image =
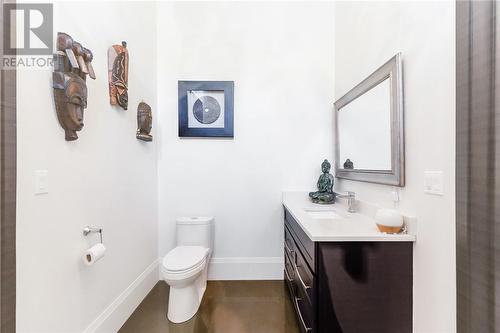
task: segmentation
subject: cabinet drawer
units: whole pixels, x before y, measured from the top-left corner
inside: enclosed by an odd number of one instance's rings
[[[285,276],[285,280],[287,284],[290,289],[292,295],[295,295],[295,288],[294,284],[295,274],[292,258],[288,256],[285,248],[285,256],[284,254],[285,261],[284,259],[285,265],[284,270]]]
[[[294,252],[296,249],[295,243],[291,234],[286,225],[285,225],[284,231],[285,229],[284,242],[285,253],[288,254],[289,258],[293,260],[294,258]]]
[[[293,301],[295,309],[297,313],[299,324],[300,329],[302,333],[310,333],[314,332],[314,315],[313,308],[309,302],[299,293],[294,296]]]
[[[285,207],[285,226],[287,226],[293,235],[297,245],[304,257],[312,272],[315,272],[315,244],[305,233]]]
[[[296,252],[294,260],[294,277],[295,287],[300,297],[306,298],[311,305],[314,304],[315,287],[314,276],[300,252]]]

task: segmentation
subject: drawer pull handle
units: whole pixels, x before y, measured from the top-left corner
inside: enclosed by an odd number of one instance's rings
[[[286,240],[285,241],[285,248],[288,253],[292,256],[293,256],[293,252],[288,246]]]
[[[301,276],[299,272],[298,267],[299,266],[295,265],[295,270],[296,274],[300,281],[304,289],[307,290],[311,288],[311,287],[306,285]]]
[[[290,276],[286,267],[286,264],[285,266],[285,272],[287,280],[291,283],[292,281],[293,283],[293,280]]]
[[[302,325],[306,333],[307,332],[312,331],[312,328],[307,327],[304,320],[300,309],[299,304],[298,302],[302,299],[295,297],[295,301],[297,309],[298,314]]]

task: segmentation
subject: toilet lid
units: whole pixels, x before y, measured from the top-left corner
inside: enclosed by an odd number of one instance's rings
[[[180,246],[173,249],[164,257],[163,261],[163,265],[167,270],[172,271],[183,271],[188,270],[193,267],[199,265],[203,260],[208,252],[207,248],[199,246]]]

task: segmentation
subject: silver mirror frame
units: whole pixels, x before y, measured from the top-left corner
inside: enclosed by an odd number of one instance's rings
[[[405,184],[405,176],[404,135],[404,114],[402,60],[401,53],[398,53],[369,76],[339,99],[334,104],[335,154],[335,177],[345,179],[403,187]],[[351,170],[340,168],[340,159],[338,120],[338,112],[345,106],[374,87],[387,79],[390,78],[390,88],[391,94],[390,98],[391,130],[391,170],[387,171],[381,170]]]

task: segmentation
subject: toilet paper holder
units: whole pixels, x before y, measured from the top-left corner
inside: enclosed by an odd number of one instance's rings
[[[91,233],[99,233],[100,237],[100,243],[103,244],[102,228],[96,227],[86,226],[83,230],[83,235],[86,236],[90,234]]]

